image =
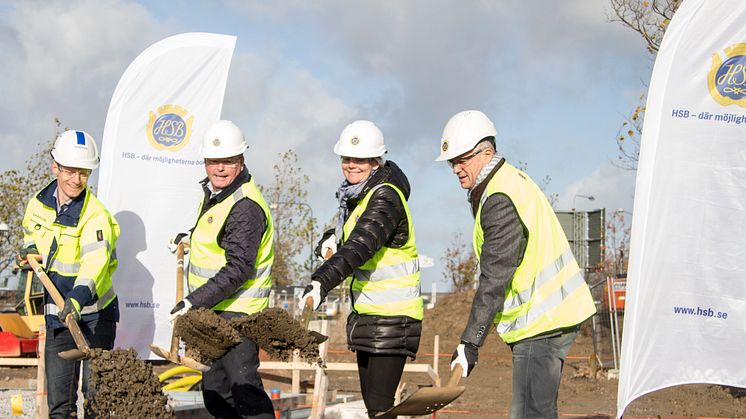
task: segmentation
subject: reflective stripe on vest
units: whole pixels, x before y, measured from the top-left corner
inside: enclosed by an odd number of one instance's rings
[[[57,224],[57,209],[47,206],[38,199],[39,192],[29,202],[23,221],[24,245],[35,245],[42,258],[47,273],[60,290],[68,290],[77,286],[85,286],[97,302],[81,307],[81,314],[91,314],[106,308],[116,297],[111,277],[117,266],[115,243],[120,233],[119,225],[98,199],[87,188],[77,224],[73,226]],[[53,314],[58,310],[51,303],[46,314]],[[50,183],[45,189],[57,186]],[[67,295],[62,291],[64,299]]]
[[[504,305],[495,318],[498,333],[505,342],[511,343],[553,330],[576,325],[588,318],[595,312],[595,305],[555,213],[540,188],[526,175],[511,165],[504,163],[489,182],[480,202],[475,218],[474,239],[474,250],[480,259],[484,240],[480,217],[483,205],[489,196],[496,194],[504,194],[511,200],[523,225],[528,232],[528,239],[522,260],[515,272],[506,293]]]
[[[394,189],[400,197],[407,218],[408,228],[408,241],[402,247],[394,249],[383,246],[370,260],[354,270],[352,277],[348,278],[351,287],[353,308],[357,313],[365,315],[394,316],[408,316],[420,321],[423,316],[423,303],[420,294],[420,278],[418,254],[416,248],[414,230],[407,202],[402,192],[394,185],[386,183],[378,185],[371,189],[352,211],[344,225],[343,233],[343,242],[347,240],[358,220],[365,210],[375,190],[386,185]]]
[[[274,229],[270,212],[266,202],[252,179],[245,183],[231,195],[208,210],[199,218],[190,240],[190,263],[188,269],[188,283],[190,292],[201,286],[216,275],[226,264],[225,252],[218,243],[218,234],[223,228],[233,206],[242,199],[249,199],[260,206],[266,218],[267,226],[262,236],[253,268],[248,274],[248,278],[237,291],[214,306],[213,310],[239,312],[249,314],[261,311],[268,307],[272,283],[271,276],[271,269],[273,258],[272,242]]]
[[[80,314],[82,315],[91,314],[99,311],[106,307],[110,301],[112,301],[116,296],[113,290],[110,289],[103,297],[91,305],[86,306],[81,309]],[[59,313],[59,309],[56,304],[52,303],[46,303],[45,306],[45,315],[56,315]]]

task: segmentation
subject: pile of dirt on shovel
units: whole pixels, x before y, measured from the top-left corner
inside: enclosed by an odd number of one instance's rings
[[[297,321],[292,318],[287,311],[280,308],[274,307],[259,313],[244,317],[237,317],[230,320],[240,334],[252,340],[268,353],[271,358],[286,361],[292,358],[294,350],[298,348],[300,358],[312,363],[322,364],[319,354],[319,345],[314,337]]]
[[[200,362],[209,363],[219,358],[232,346],[239,343],[241,336],[250,339],[267,352],[271,358],[286,361],[292,358],[293,353],[297,348],[300,357],[308,362],[321,364],[319,353],[318,344],[313,336],[284,310],[279,308],[270,308],[264,311],[247,316],[235,317],[229,320],[223,318],[208,309],[202,308],[190,311],[178,317],[174,324],[175,332],[185,343],[187,355]]]
[[[229,320],[221,317],[210,309],[201,308],[192,310],[178,317],[174,323],[174,332],[184,341],[186,348],[186,355],[202,363],[209,363],[223,356],[229,348],[241,342],[241,337]]]
[[[174,418],[174,415],[167,406],[168,399],[162,392],[159,380],[153,373],[152,366],[138,359],[137,353],[133,348],[108,351],[100,349],[91,349],[90,372],[89,385],[95,392],[92,400],[86,400],[85,410],[97,417],[140,418]]]

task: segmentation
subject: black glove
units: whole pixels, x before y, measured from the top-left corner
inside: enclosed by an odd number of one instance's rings
[[[173,324],[173,323],[177,317],[184,314],[192,308],[192,304],[189,300],[185,298],[178,302],[172,309],[170,313],[169,321]]]
[[[17,264],[23,271],[31,270],[31,268],[27,261],[28,255],[38,255],[39,253],[37,248],[33,247],[29,247],[20,249],[17,259]]]
[[[478,351],[479,347],[471,343],[467,342],[461,341],[452,357],[451,367],[452,371],[456,364],[461,364],[463,371],[462,377],[467,377],[476,366],[478,359]]]
[[[58,317],[60,321],[64,324],[67,316],[71,314],[76,322],[80,320],[80,305],[75,299],[71,298],[66,298],[63,309],[59,312]]]

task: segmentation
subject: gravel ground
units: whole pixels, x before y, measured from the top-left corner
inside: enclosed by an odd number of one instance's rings
[[[0,389],[0,417],[27,418],[33,418],[35,410],[35,397],[36,391],[32,390],[10,389]],[[16,416],[12,416],[11,401],[12,396],[19,394],[22,396],[23,414]]]

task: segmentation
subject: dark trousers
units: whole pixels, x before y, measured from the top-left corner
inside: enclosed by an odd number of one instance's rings
[[[554,337],[517,342],[511,346],[513,362],[513,369],[511,415],[511,419],[558,418],[557,399],[564,360],[577,334],[574,330]]]
[[[212,364],[209,371],[203,372],[203,396],[206,409],[216,418],[259,418],[274,419],[274,411],[272,403],[265,391],[257,369],[259,366],[258,347],[253,341],[243,338],[241,343],[233,347],[221,358]]]
[[[60,358],[58,353],[77,348],[68,328],[47,329],[45,347],[45,373],[47,384],[47,400],[50,418],[64,418],[77,417],[77,394],[81,362],[83,366],[83,386],[82,391],[86,398],[93,397],[88,388],[89,361],[67,360]],[[111,321],[99,320],[79,323],[82,331],[86,338],[91,348],[100,348],[109,350],[113,348],[116,332],[116,323]]]
[[[374,417],[376,413],[387,410],[393,406],[396,390],[402,375],[406,360],[406,355],[373,354],[368,352],[357,351],[357,363],[362,395],[369,417]],[[382,418],[393,418],[396,416],[385,416]]]

